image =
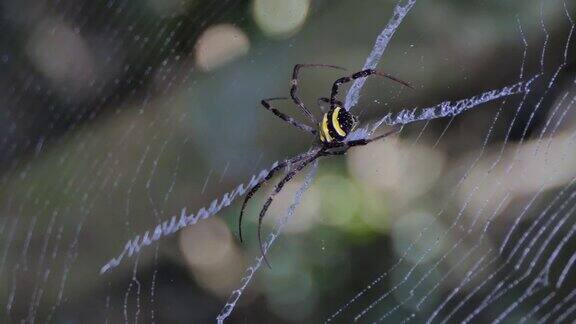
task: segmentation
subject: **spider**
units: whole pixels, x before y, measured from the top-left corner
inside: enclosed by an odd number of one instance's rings
[[[289,171],[277,184],[273,191],[264,204],[259,215],[258,226],[258,239],[262,256],[267,265],[271,267],[264,253],[261,232],[262,221],[274,198],[283,188],[298,172],[317,159],[324,156],[343,155],[352,147],[366,145],[398,131],[394,130],[379,136],[369,139],[361,139],[346,141],[347,136],[358,125],[358,117],[345,110],[342,102],[336,99],[340,85],[347,83],[359,78],[363,78],[373,75],[388,78],[407,87],[412,88],[409,84],[388,74],[372,69],[366,69],[338,79],[333,83],[330,98],[322,97],[317,100],[323,114],[320,123],[298,96],[298,76],[302,67],[324,67],[342,70],[347,70],[339,66],[324,64],[298,64],[294,66],[291,82],[290,97],[276,97],[261,100],[262,106],[287,123],[315,137],[317,141],[312,149],[295,157],[283,161],[269,171],[267,175],[248,192],[241,208],[239,220],[239,238],[242,242],[242,219],[247,203],[266,181],[270,180],[278,171],[285,168]],[[269,102],[277,100],[289,100],[290,98],[317,128],[312,127],[297,121],[273,107]],[[329,110],[325,113],[321,103],[329,103]]]

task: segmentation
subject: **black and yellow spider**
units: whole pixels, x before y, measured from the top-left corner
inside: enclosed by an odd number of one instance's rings
[[[244,211],[247,203],[266,181],[270,180],[276,172],[287,167],[291,169],[277,185],[263,206],[259,216],[258,227],[258,238],[263,259],[269,265],[264,253],[261,236],[261,229],[262,221],[273,199],[294,176],[305,167],[320,157],[334,155],[344,155],[352,146],[360,146],[385,137],[397,131],[395,130],[370,139],[345,140],[358,123],[358,118],[347,111],[342,104],[336,97],[340,85],[356,79],[375,75],[388,78],[410,88],[409,84],[392,76],[373,69],[367,69],[338,79],[333,83],[330,98],[320,97],[317,102],[324,102],[329,104],[329,112],[323,112],[323,119],[319,122],[298,96],[298,75],[301,67],[326,67],[344,70],[346,69],[337,66],[324,64],[299,64],[294,66],[291,82],[290,96],[292,100],[317,128],[317,129],[298,122],[270,105],[270,101],[277,100],[287,100],[287,97],[278,97],[265,99],[260,102],[265,108],[286,122],[316,137],[318,141],[316,146],[307,152],[282,162],[270,170],[263,180],[256,184],[247,194],[242,206],[239,219],[239,237],[242,242],[241,224]]]

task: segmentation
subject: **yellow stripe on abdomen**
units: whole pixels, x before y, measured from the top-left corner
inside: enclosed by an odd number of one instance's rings
[[[342,129],[340,124],[338,120],[339,112],[340,114],[341,107],[336,107],[333,112],[332,115],[332,125],[335,130],[340,136],[344,137],[346,136],[346,132]]]
[[[331,135],[329,134],[328,125],[328,121],[327,114],[324,114],[321,124],[321,140],[322,138],[322,134],[328,143],[332,141],[333,139]]]

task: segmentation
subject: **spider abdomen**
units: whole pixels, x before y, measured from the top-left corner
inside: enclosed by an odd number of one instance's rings
[[[340,142],[346,138],[346,137],[353,128],[354,124],[354,117],[347,111],[338,106],[336,106],[328,112],[323,115],[322,121],[319,125],[319,130],[320,140],[325,143]]]

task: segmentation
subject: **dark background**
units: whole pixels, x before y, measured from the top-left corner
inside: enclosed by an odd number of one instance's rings
[[[245,244],[237,242],[238,204],[149,248],[102,277],[98,268],[122,251],[125,241],[177,213],[184,207],[194,212],[272,163],[306,150],[315,140],[287,125],[258,105],[262,98],[288,95],[291,70],[296,63],[334,64],[359,71],[377,36],[391,16],[394,1],[160,1],[4,1],[0,5],[0,274],[0,322],[68,322],[211,322],[258,253],[255,219],[268,188],[250,202],[244,225]],[[398,321],[415,312],[415,319],[426,319],[485,253],[496,258],[484,272],[503,266],[502,278],[524,278],[506,261],[513,248],[497,253],[513,223],[517,226],[509,241],[520,243],[524,232],[531,238],[555,240],[545,252],[548,259],[563,236],[570,239],[556,262],[565,265],[576,247],[569,233],[572,216],[556,231],[536,237],[529,226],[547,206],[563,215],[574,203],[559,194],[576,174],[572,141],[575,65],[574,40],[566,45],[572,26],[561,1],[448,1],[419,1],[403,22],[378,67],[414,85],[410,92],[391,82],[370,79],[354,112],[365,122],[404,108],[431,106],[446,100],[456,100],[518,82],[521,65],[525,79],[545,71],[521,110],[516,113],[522,95],[492,102],[455,118],[418,123],[405,127],[399,136],[321,162],[317,178],[269,256],[273,269],[262,268],[231,318],[238,322],[321,322],[382,273],[389,273],[380,284],[338,318],[347,322],[380,295],[391,292],[364,320],[373,320],[402,303],[387,320]],[[341,75],[340,71],[313,69],[302,72],[301,94],[316,113],[315,98],[328,95],[332,81]],[[530,272],[525,283],[514,287],[476,318],[491,320],[516,300],[538,276]],[[300,176],[276,199],[265,223],[267,232],[292,200],[294,191],[303,182]],[[452,319],[465,319],[484,297],[484,290],[472,297]],[[542,299],[534,296],[515,309],[509,320],[523,317]],[[430,295],[419,310],[412,301],[402,302],[415,284],[417,296]],[[282,102],[278,108],[304,121],[293,104]],[[574,289],[569,284],[550,301],[555,306]],[[481,231],[492,213],[499,216],[485,233]],[[576,18],[574,4],[568,3],[565,10]],[[542,148],[535,149],[544,131]],[[527,258],[539,261],[530,249]],[[525,48],[518,21],[528,44]],[[499,166],[488,171],[495,160]]]

